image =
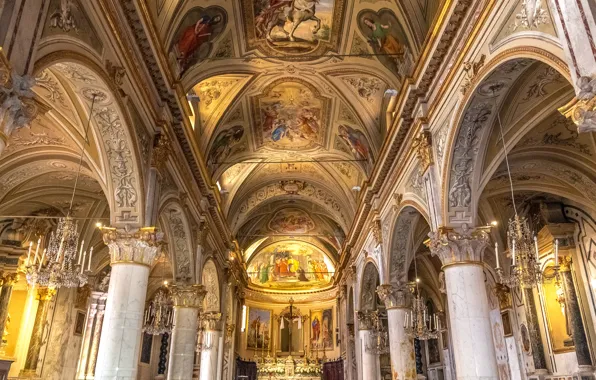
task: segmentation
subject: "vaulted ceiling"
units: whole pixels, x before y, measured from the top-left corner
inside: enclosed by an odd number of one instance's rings
[[[232,231],[245,253],[247,264],[263,250],[277,244],[277,253],[303,243],[303,250],[315,250],[328,258],[331,267],[339,258],[339,249],[355,215],[359,193],[374,165],[386,132],[385,111],[388,98],[386,90],[399,89],[414,67],[438,8],[439,0],[412,0],[395,3],[371,1],[354,2],[347,0],[298,0],[292,1],[244,0],[214,4],[204,1],[183,1],[153,0],[146,3],[154,28],[167,54],[168,64],[186,90],[195,138],[213,180],[221,188],[223,210]]]

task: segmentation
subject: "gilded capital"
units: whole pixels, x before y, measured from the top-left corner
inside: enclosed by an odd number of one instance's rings
[[[559,266],[559,270],[562,272],[567,272],[571,271],[572,267],[572,257],[567,255],[563,256],[559,256],[559,263],[558,261]]]
[[[201,308],[206,292],[203,285],[197,284],[192,285],[174,285],[170,286],[172,301],[173,299],[173,307],[197,308]]]
[[[481,264],[484,251],[489,244],[488,227],[469,228],[465,223],[462,227],[454,228],[441,227],[436,231],[429,233],[430,241],[429,247],[433,256],[437,256],[441,261],[444,266],[456,264],[464,264],[468,263]]]
[[[56,289],[44,287],[45,288],[39,288],[37,294],[37,299],[41,301],[50,301],[52,298],[56,293]]]
[[[404,288],[400,289],[390,284],[382,284],[377,287],[376,291],[381,301],[384,302],[387,309],[406,308],[408,305],[410,293],[408,289]]]
[[[112,264],[121,263],[136,263],[151,266],[158,255],[158,248],[161,237],[156,231],[155,227],[146,227],[133,231],[108,227],[101,227],[100,230],[103,234],[104,243],[108,246]]]
[[[208,312],[206,313],[202,313],[199,318],[201,323],[202,323],[205,330],[212,331],[221,331],[222,314],[215,312]]]
[[[373,328],[378,318],[378,312],[375,310],[366,310],[362,311],[358,311],[357,316],[359,324],[359,330],[369,330]]]
[[[9,273],[5,275],[4,275],[2,279],[2,286],[12,286],[18,281],[19,277],[18,273]]]
[[[578,94],[575,100],[571,103],[559,109],[562,114],[573,121],[577,125],[579,133],[583,133],[596,132],[596,78],[594,79],[587,77],[580,77],[577,82]]]

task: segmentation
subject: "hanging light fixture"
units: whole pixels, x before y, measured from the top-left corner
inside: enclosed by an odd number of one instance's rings
[[[388,334],[382,323],[380,312],[377,310],[370,313],[370,316],[373,328],[370,334],[368,339],[365,343],[365,348],[366,352],[376,355],[381,355],[389,353],[389,339]]]
[[[26,274],[27,282],[31,285],[37,284],[41,286],[55,288],[64,287],[71,288],[84,286],[88,281],[88,274],[90,270],[93,251],[93,247],[90,248],[87,265],[86,264],[87,253],[84,249],[84,240],[78,248],[79,237],[78,224],[71,215],[75,196],[84,157],[84,144],[82,144],[78,167],[69,207],[66,217],[60,218],[55,230],[50,235],[48,244],[39,257],[39,252],[42,239],[38,240],[35,255],[31,258],[31,244],[26,263]],[[93,94],[88,121],[85,131],[85,138],[84,142],[88,142],[88,133],[91,122],[96,96]]]
[[[500,283],[511,288],[520,286],[526,288],[530,288],[535,287],[542,282],[542,272],[540,268],[538,245],[536,236],[531,229],[527,218],[518,214],[516,205],[512,178],[503,129],[497,105],[497,97],[493,88],[493,95],[495,99],[495,106],[501,139],[503,144],[507,173],[509,181],[512,201],[514,212],[514,216],[508,221],[507,236],[507,246],[511,255],[512,261],[509,275],[505,275],[499,263],[498,248],[498,243],[495,244],[496,268]]]
[[[148,334],[155,335],[159,335],[172,332],[173,323],[173,304],[171,294],[163,275],[163,265],[161,271],[161,281],[162,285],[156,291],[145,312],[144,318],[143,331]],[[162,252],[159,262],[165,262],[165,256]]]
[[[427,307],[419,291],[419,281],[417,273],[417,268],[416,259],[414,260],[415,272],[415,286],[411,286],[412,290],[416,292],[416,296],[413,302],[412,308],[409,313],[406,313],[404,321],[404,326],[406,334],[411,338],[414,338],[423,341],[425,340],[438,339],[442,331],[441,322],[437,313],[429,314]]]

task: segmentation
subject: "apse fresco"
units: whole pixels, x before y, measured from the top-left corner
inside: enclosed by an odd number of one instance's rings
[[[285,290],[301,290],[319,287],[329,284],[334,273],[334,266],[330,259],[320,251],[310,245],[300,242],[281,242],[269,246],[258,253],[249,261],[247,273],[252,284],[263,288]]]
[[[212,50],[213,41],[217,39],[226,26],[227,22],[227,14],[223,8],[216,6],[211,6],[206,8],[196,7],[189,11],[184,17],[175,34],[169,50],[169,55],[171,63],[180,76],[191,67],[208,57]]]
[[[299,150],[313,148],[322,145],[323,135],[323,129],[326,123],[327,101],[319,96],[315,89],[309,85],[295,80],[289,81],[278,81],[268,88],[262,96],[256,98],[254,103],[257,134],[260,145],[279,150]]]
[[[362,33],[366,38],[373,51],[378,54],[377,59],[390,70],[392,71],[401,79],[410,75],[413,67],[414,61],[413,54],[408,44],[404,31],[394,13],[388,9],[382,9],[378,12],[370,10],[365,10],[359,13],[358,18],[358,25]]]
[[[246,26],[247,41],[250,49],[258,48],[267,54],[275,53],[283,58],[282,54],[297,57],[315,52],[324,52],[337,46],[345,0],[242,0],[244,11],[247,16]]]
[[[276,213],[269,223],[269,229],[275,232],[292,234],[297,233],[307,233],[311,231],[315,228],[315,223],[307,213],[299,209],[283,209]]]

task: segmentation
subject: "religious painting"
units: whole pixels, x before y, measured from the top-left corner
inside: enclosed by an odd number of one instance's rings
[[[216,170],[219,165],[227,158],[238,151],[242,150],[243,146],[240,143],[244,135],[244,127],[240,126],[235,126],[218,133],[209,151],[207,159],[207,166],[212,170]]]
[[[387,68],[397,75],[400,80],[410,75],[412,71],[414,63],[414,57],[403,29],[393,12],[388,9],[383,9],[378,12],[371,10],[364,10],[359,13],[358,18],[358,25],[360,30],[367,40],[369,45],[375,54],[379,54],[376,58]]]
[[[292,234],[307,233],[311,231],[315,228],[315,224],[311,217],[305,212],[299,209],[283,209],[278,211],[269,222],[269,229],[275,232],[282,233]]]
[[[520,327],[520,331],[522,347],[524,351],[524,352],[529,354],[531,349],[531,343],[530,338],[529,331],[525,324],[521,324]]]
[[[246,38],[249,50],[258,49],[266,55],[292,59],[308,59],[308,55],[321,55],[330,50],[336,51],[339,45],[345,0],[242,0],[245,19]]]
[[[303,242],[295,241],[283,241],[268,246],[252,256],[248,263],[248,274],[250,282],[256,286],[269,289],[275,289],[296,290],[327,286],[331,280],[334,273],[334,264],[324,253],[317,248]]]
[[[169,49],[169,59],[180,76],[194,65],[209,57],[213,47],[213,42],[219,37],[226,26],[227,22],[227,14],[223,8],[216,6],[211,6],[206,8],[196,7],[192,9],[187,13],[178,27]]]
[[[86,313],[82,311],[77,310],[77,314],[76,316],[74,330],[73,335],[78,336],[82,336],[83,333],[85,328],[86,317]]]
[[[370,150],[370,146],[366,137],[363,132],[343,124],[338,127],[338,135],[343,142],[348,146],[351,152],[356,159],[365,161],[366,164],[370,164],[372,167],[372,156]]]
[[[310,337],[311,345],[311,349],[317,350],[329,349],[333,349],[333,309],[324,309],[326,310],[311,311],[310,322],[311,333]]]
[[[257,350],[270,348],[271,324],[271,311],[255,308],[249,308],[247,330],[247,348]]]
[[[510,315],[509,311],[505,311],[501,313],[501,314],[503,326],[503,332],[505,337],[508,337],[513,335],[513,333]]]
[[[275,82],[266,88],[261,96],[253,99],[253,115],[255,120],[256,134],[259,145],[278,150],[300,150],[313,148],[323,145],[326,124],[328,119],[327,113],[328,105],[328,100],[320,96],[317,90],[310,84],[295,79],[287,80],[282,79]]]

